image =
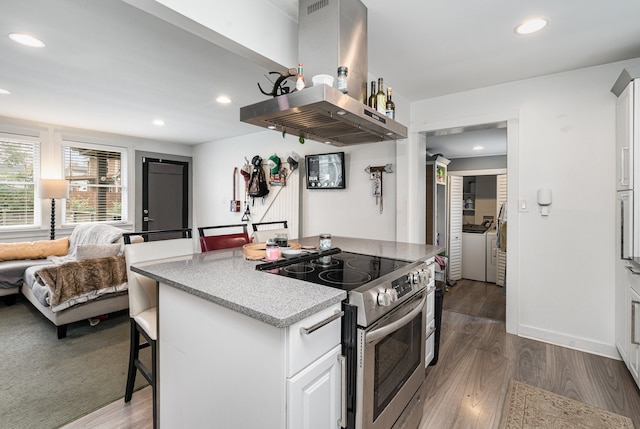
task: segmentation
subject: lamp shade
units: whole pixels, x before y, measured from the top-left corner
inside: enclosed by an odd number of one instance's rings
[[[64,179],[40,179],[39,190],[40,198],[58,199],[67,198],[69,194],[69,182]]]

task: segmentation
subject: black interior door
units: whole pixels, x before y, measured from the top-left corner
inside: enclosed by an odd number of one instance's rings
[[[143,173],[142,230],[147,231],[188,228],[188,162],[147,158],[143,158]]]

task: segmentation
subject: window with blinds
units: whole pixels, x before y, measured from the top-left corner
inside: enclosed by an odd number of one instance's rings
[[[126,220],[123,201],[123,178],[122,165],[126,165],[125,158],[125,151],[113,151],[69,145],[62,147],[65,179],[70,182],[69,191],[69,196],[66,200],[65,215],[65,223],[69,224],[85,222],[108,222]]]
[[[0,227],[35,226],[36,211],[39,215],[39,208],[36,204],[36,194],[35,189],[39,174],[40,142],[7,138],[0,136]]]

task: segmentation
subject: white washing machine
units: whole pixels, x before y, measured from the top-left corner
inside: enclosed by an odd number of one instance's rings
[[[462,278],[479,281],[486,281],[486,233],[468,232],[462,232]]]
[[[496,283],[497,279],[497,231],[493,230],[486,233],[486,282]]]

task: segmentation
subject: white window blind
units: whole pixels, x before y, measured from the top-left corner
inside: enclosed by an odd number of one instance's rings
[[[0,228],[20,226],[34,226],[39,214],[39,206],[36,206],[36,184],[39,177],[39,162],[40,156],[39,151],[40,147],[39,142],[0,137]]]
[[[69,196],[66,200],[65,215],[65,223],[98,222],[108,222],[125,220],[125,215],[123,201],[123,182],[122,167],[125,155],[125,151],[113,151],[77,146],[62,146],[65,179],[70,182]]]

